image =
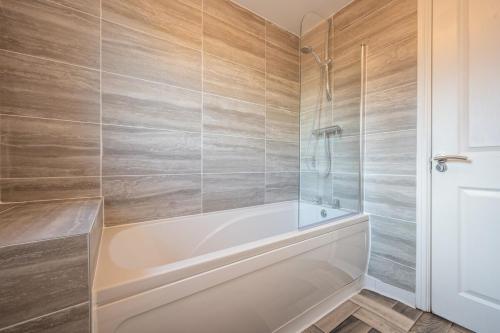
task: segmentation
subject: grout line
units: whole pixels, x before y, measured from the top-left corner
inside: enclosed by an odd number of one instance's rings
[[[368,214],[372,216],[375,216],[381,218],[389,219],[397,221],[403,223],[411,224],[416,225],[416,221],[412,221],[398,218],[388,217],[390,216],[385,216],[377,214],[372,214],[374,213],[365,212]]]
[[[82,197],[73,197],[63,198],[47,199],[43,199],[27,201],[16,201],[6,202],[2,204],[12,204],[19,205],[33,203],[55,202],[64,201],[77,201],[84,200],[97,199],[101,200],[102,198],[98,196],[86,196]],[[2,213],[4,212],[3,210]]]
[[[149,32],[146,32],[142,30],[111,20],[102,18],[102,21],[106,23],[111,24],[133,31],[133,32],[141,34],[172,44],[177,47],[181,47],[194,51],[198,52],[202,52],[201,47],[199,49],[176,42],[171,39],[168,39],[164,37],[160,37],[159,35]]]
[[[30,116],[11,114],[5,114],[1,113],[0,116],[4,117],[21,118],[34,119],[51,121],[58,122],[65,122],[72,123],[85,124],[96,125],[100,125],[100,122],[93,122],[81,121],[71,120],[56,118],[50,118],[42,117]]]
[[[90,13],[86,12],[82,10],[71,7],[67,5],[56,2],[52,0],[45,0],[45,1],[53,4],[54,5],[78,12],[92,17],[96,18],[100,20],[100,17]]]
[[[99,30],[100,35],[99,36],[99,54],[100,64],[99,73],[100,77],[99,88],[100,120],[100,194],[103,199],[103,182],[102,178],[103,172],[103,110],[102,105],[103,105],[102,74],[102,66],[103,68],[102,59],[102,0],[100,0],[99,3],[100,7]],[[103,216],[103,222],[104,220],[104,204],[102,208]]]
[[[414,271],[416,271],[416,268],[411,267],[401,263],[395,261],[387,258],[383,256],[377,254],[371,253],[372,258],[373,257],[377,257],[381,259],[404,267],[410,269]]]
[[[267,184],[267,174],[268,170],[267,159],[267,142],[268,144],[267,135],[267,125],[268,127],[267,120],[268,115],[267,94],[267,83],[268,79],[267,70],[267,56],[268,58],[267,49],[267,24],[265,20],[264,25],[264,111],[265,109],[264,118],[264,176],[264,197],[263,199],[265,204],[267,197],[266,199],[267,191],[266,192]]]
[[[37,59],[56,63],[65,65],[75,67],[92,71],[97,72],[99,71],[99,69],[81,65],[66,62],[59,60],[46,57],[42,56],[33,55],[25,53],[10,50],[2,48],[0,48],[0,51],[19,55]]]
[[[38,316],[21,321],[5,327],[0,328],[0,332],[25,324],[36,320],[45,318],[52,315],[66,311],[69,309],[75,308],[83,305],[88,304],[90,309],[90,303],[91,302],[87,301],[78,304],[69,306],[62,309],[61,309]],[[26,244],[29,244],[38,242],[42,242],[45,240],[41,240],[39,241],[24,243],[18,245]],[[57,237],[59,238],[48,239],[50,240],[63,238],[67,238],[65,237]],[[15,244],[13,245],[10,246],[15,246],[19,244]],[[71,237],[73,236],[69,236],[67,237]]]
[[[201,125],[200,129],[201,133],[200,138],[201,143],[200,150],[201,148],[200,161],[200,213],[203,213],[204,209],[203,205],[204,191],[204,173],[203,175],[204,167],[204,106],[204,89],[205,91],[204,82],[204,68],[205,64],[204,49],[204,19],[205,13],[204,8],[205,4],[205,0],[202,0],[201,3]]]

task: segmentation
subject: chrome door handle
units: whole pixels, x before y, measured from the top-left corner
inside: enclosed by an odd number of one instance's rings
[[[446,163],[449,161],[457,161],[468,162],[469,160],[467,156],[461,155],[448,155],[440,154],[433,157],[433,160],[437,161],[436,168],[437,171],[442,172],[446,172],[448,168]]]
[[[439,154],[434,157],[433,160],[437,161],[439,163],[445,163],[448,161],[468,161],[468,157],[463,155],[449,155]]]

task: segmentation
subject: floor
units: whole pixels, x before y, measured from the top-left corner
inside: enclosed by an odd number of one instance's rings
[[[363,290],[338,307],[302,333],[400,333],[406,332],[417,333],[473,333],[473,332],[435,315],[417,310],[397,301],[368,290]]]

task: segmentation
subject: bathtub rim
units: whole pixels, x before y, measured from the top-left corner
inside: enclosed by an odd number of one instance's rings
[[[369,215],[361,213],[353,215],[339,217],[325,222],[289,232],[217,251],[167,264],[151,270],[145,270],[148,274],[118,281],[102,286],[93,285],[93,293],[96,306],[103,306],[149,290],[173,283],[212,270],[219,268],[284,247],[292,245],[299,242],[354,225],[369,221]],[[160,219],[152,223],[163,223]],[[132,225],[137,228],[141,225]]]

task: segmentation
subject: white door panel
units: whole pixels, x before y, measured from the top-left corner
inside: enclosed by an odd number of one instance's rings
[[[478,332],[491,333],[500,332],[500,0],[434,0],[433,10],[433,154],[460,154],[468,157],[469,161],[449,161],[445,172],[439,172],[433,167],[432,205],[432,308],[435,313]]]

